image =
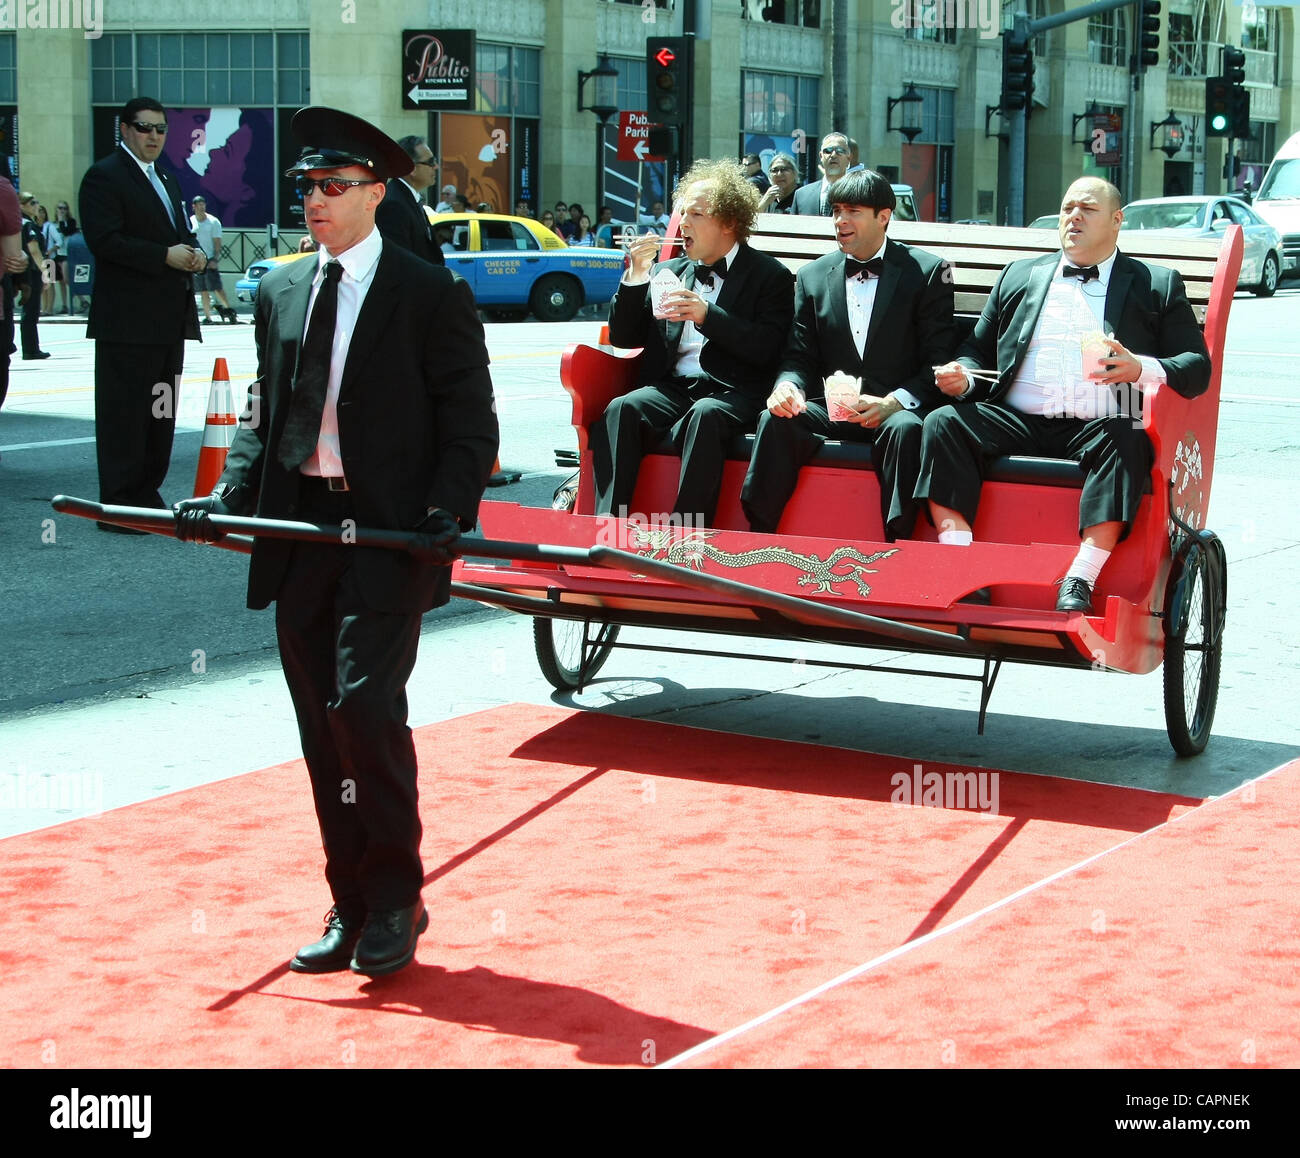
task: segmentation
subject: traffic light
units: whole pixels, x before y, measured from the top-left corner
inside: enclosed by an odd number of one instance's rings
[[[1228,137],[1232,135],[1232,118],[1233,112],[1232,87],[1224,76],[1208,77],[1205,83],[1206,98],[1205,109],[1206,133],[1207,137]]]
[[[683,126],[688,122],[690,114],[690,51],[687,37],[669,37],[647,39],[647,87],[649,111],[652,121],[665,126]]]
[[[1231,93],[1232,106],[1231,113],[1231,136],[1236,139],[1247,140],[1251,138],[1250,119],[1250,91],[1240,86],[1233,86]]]
[[[1161,4],[1155,0],[1139,0],[1139,37],[1137,57],[1139,70],[1159,64],[1159,37]]]
[[[1229,94],[1229,135],[1235,138],[1246,139],[1250,138],[1250,93],[1244,86],[1245,74],[1245,53],[1241,48],[1225,46],[1223,52],[1223,64],[1224,78],[1230,87]]]
[[[1235,86],[1243,84],[1245,79],[1245,55],[1244,50],[1230,46],[1225,46],[1223,50],[1223,69],[1224,77],[1230,84]]]
[[[1032,104],[1033,84],[1033,58],[1028,41],[1016,39],[1013,32],[1004,30],[1002,52],[1002,88],[1000,106],[1003,111],[1025,109],[1028,114]]]

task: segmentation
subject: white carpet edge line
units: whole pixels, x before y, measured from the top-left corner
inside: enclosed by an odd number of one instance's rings
[[[654,1067],[658,1069],[672,1068],[733,1040],[838,987],[933,941],[957,931],[1009,905],[1130,845],[1162,831],[1184,818],[1224,801],[1295,762],[1290,760],[1220,796],[1208,798],[1201,804],[1061,870],[1030,884],[968,916],[901,945],[888,952],[852,968],[748,1021],[702,1042]]]

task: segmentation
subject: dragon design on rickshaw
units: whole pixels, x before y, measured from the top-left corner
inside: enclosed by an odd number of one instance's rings
[[[851,546],[839,546],[824,559],[813,553],[801,553],[782,546],[766,546],[738,552],[726,551],[709,542],[718,532],[699,530],[684,531],[678,528],[652,528],[630,526],[629,549],[658,560],[702,571],[706,558],[723,567],[739,569],[761,564],[781,564],[791,566],[803,573],[796,581],[801,586],[814,588],[814,594],[838,595],[833,585],[847,581],[854,583],[860,596],[867,597],[872,589],[863,576],[878,571],[873,565],[897,553],[897,547],[865,554]]]

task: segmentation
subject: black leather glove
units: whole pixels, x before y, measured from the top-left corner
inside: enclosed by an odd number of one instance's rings
[[[172,509],[176,517],[174,534],[180,541],[212,543],[224,538],[226,533],[213,528],[208,519],[209,514],[219,516],[235,514],[220,496],[214,495],[183,500],[174,504]]]
[[[436,508],[414,529],[416,537],[410,548],[411,552],[419,558],[437,565],[450,565],[459,555],[458,544],[461,533],[458,520],[449,512]]]

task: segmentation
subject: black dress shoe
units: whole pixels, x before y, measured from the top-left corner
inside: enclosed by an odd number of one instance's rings
[[[318,974],[346,970],[349,966],[364,924],[364,919],[360,912],[342,912],[337,905],[325,915],[326,931],[320,940],[299,950],[289,964],[292,971]]]
[[[39,351],[37,353],[29,355],[23,355],[21,360],[41,360],[51,358],[51,352]]]
[[[1085,580],[1075,577],[1067,577],[1059,581],[1060,587],[1055,609],[1062,612],[1077,612],[1092,613],[1091,588]]]
[[[411,907],[369,913],[350,965],[351,971],[369,976],[380,976],[399,971],[413,960],[417,938],[428,928],[428,914],[421,898]]]

